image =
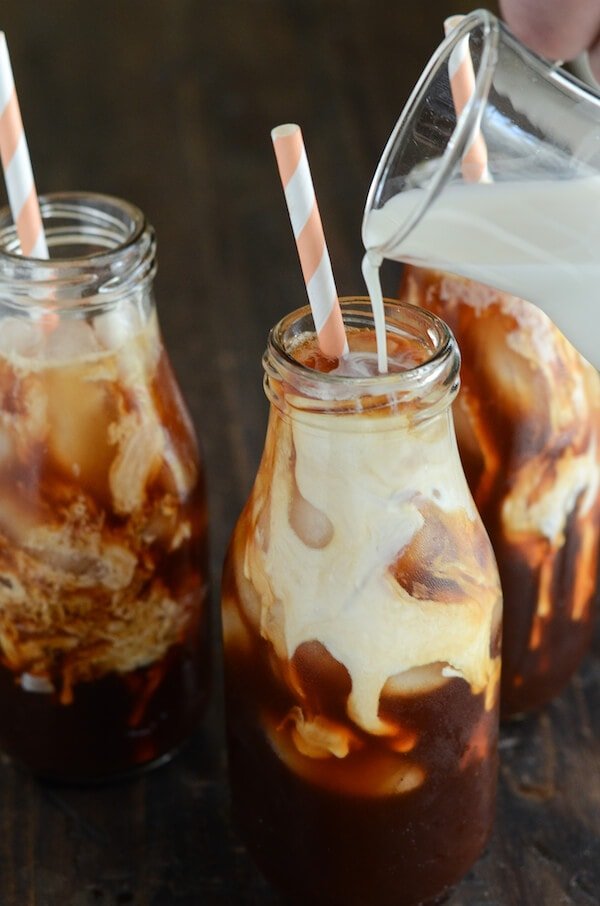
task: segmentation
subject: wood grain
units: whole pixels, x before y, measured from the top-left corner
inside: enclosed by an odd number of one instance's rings
[[[205,451],[210,487],[212,571],[215,599],[225,545],[251,483],[262,448],[267,409],[262,390],[260,360],[269,327],[287,310],[305,303],[304,290],[270,145],[269,128],[284,120],[301,122],[340,293],[362,292],[360,219],[368,184],[386,138],[422,66],[440,39],[443,17],[469,6],[437,0],[410,5],[380,0],[223,0],[216,2],[141,0],[90,2],[6,0],[2,13],[39,190],[90,189],[124,196],[141,205],[156,227],[159,241],[158,299],[164,333]],[[229,823],[222,737],[219,668],[208,720],[170,766],[119,785],[87,790],[42,786],[7,763],[0,764],[0,906],[275,906],[279,901],[251,864]],[[600,640],[597,636],[594,651],[565,693],[541,714],[503,728],[502,763],[496,830],[487,852],[450,899],[451,906],[589,906],[600,904]]]

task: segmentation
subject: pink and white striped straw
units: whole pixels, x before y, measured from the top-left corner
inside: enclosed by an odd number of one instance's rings
[[[300,127],[295,124],[284,124],[273,129],[271,135],[281,179],[317,334],[319,346],[324,355],[339,358],[349,351],[333,274]]]
[[[30,159],[12,72],[5,34],[0,31],[0,152],[10,207],[22,250],[22,254],[27,257],[48,258],[48,253]]]
[[[458,42],[451,52],[448,64],[450,85],[457,117],[459,117],[475,91],[476,80],[469,48],[469,39],[467,35]],[[488,160],[487,147],[481,131],[477,129],[472,136],[469,143],[464,152],[461,166],[464,179],[469,182],[490,182],[491,178],[488,168]],[[459,25],[464,16],[456,15],[445,19],[444,26],[446,36]]]

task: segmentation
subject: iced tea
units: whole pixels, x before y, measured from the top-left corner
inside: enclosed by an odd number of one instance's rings
[[[502,685],[502,711],[508,714],[539,707],[560,691],[584,657],[593,629],[600,521],[600,380],[597,372],[573,348],[543,312],[525,301],[471,281],[439,272],[406,267],[402,297],[445,318],[456,335],[463,356],[462,389],[453,408],[460,450],[470,488],[494,546],[504,594],[504,631]]]
[[[39,775],[62,780],[88,780],[116,774],[163,758],[181,743],[196,722],[206,691],[206,514],[203,479],[193,431],[161,340],[149,284],[154,271],[154,239],[142,223],[130,265],[145,274],[145,280],[123,268],[106,301],[96,292],[90,297],[72,299],[73,270],[89,284],[98,271],[95,255],[21,266],[59,274],[44,287],[44,305],[38,303],[39,279],[26,281],[21,298],[8,277],[18,255],[0,254],[0,747]],[[94,211],[119,219],[125,203],[68,196],[60,205],[62,228],[70,216],[75,243],[83,223],[97,229]],[[54,235],[51,218],[47,226],[51,249]],[[119,256],[119,246],[104,256]]]
[[[458,357],[453,338],[441,322],[409,307],[386,305],[390,375],[377,375],[374,330],[369,304],[351,300],[343,305],[351,353],[348,361],[327,360],[319,353],[306,310],[290,315],[273,330],[265,358],[266,390],[272,405],[265,449],[254,488],[234,532],[224,573],[223,608],[230,770],[235,814],[244,839],[265,874],[294,902],[350,906],[410,906],[440,897],[465,873],[482,850],[490,832],[494,810],[501,607],[498,578],[489,542],[471,499],[458,459],[449,406],[457,388]]]

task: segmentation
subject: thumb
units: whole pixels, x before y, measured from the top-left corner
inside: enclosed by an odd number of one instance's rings
[[[588,58],[587,61],[589,71],[589,75],[585,80],[594,87],[598,91],[600,91],[600,41],[597,41],[587,54],[581,55]],[[591,80],[589,77],[591,75]]]
[[[581,53],[575,59],[571,61],[568,67],[575,75],[585,83],[600,92],[600,41],[597,41],[589,51]]]

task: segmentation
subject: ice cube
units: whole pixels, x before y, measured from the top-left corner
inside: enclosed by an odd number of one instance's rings
[[[147,482],[159,464],[164,445],[164,438],[161,426],[153,420],[141,421],[132,413],[128,418],[122,419],[120,425],[112,432],[112,436],[118,438],[119,448],[110,470],[109,478],[115,511],[122,513],[131,513],[144,502]]]
[[[83,487],[106,494],[108,488],[108,473],[115,452],[109,438],[110,425],[117,419],[118,390],[110,381],[92,380],[83,362],[77,365],[48,369],[47,380],[49,437],[48,444],[51,455],[70,480],[77,480]]]
[[[407,793],[421,786],[425,779],[425,771],[417,764],[408,764],[395,775],[391,784],[390,792],[402,794]]]
[[[99,352],[101,347],[91,326],[83,320],[69,320],[61,320],[54,329],[47,336],[45,351],[48,359],[68,363],[76,361],[82,357]]]
[[[26,357],[32,357],[40,353],[44,337],[44,333],[41,323],[29,319],[8,317],[0,321],[0,352],[8,356],[15,355]]]
[[[387,679],[382,692],[382,698],[390,697],[426,695],[447,683],[450,677],[445,674],[444,670],[450,666],[440,661],[406,670]]]
[[[288,518],[291,527],[299,538],[303,541],[306,546],[312,549],[322,549],[330,543],[334,533],[333,525],[325,513],[315,507],[301,495],[297,488],[295,488],[290,505]]]
[[[115,308],[99,315],[94,318],[94,330],[101,346],[109,350],[117,350],[141,330],[142,322],[140,314],[133,302],[122,302]]]

